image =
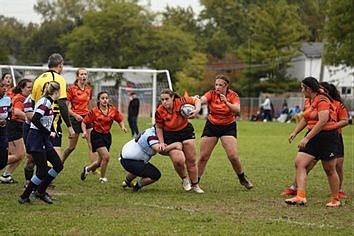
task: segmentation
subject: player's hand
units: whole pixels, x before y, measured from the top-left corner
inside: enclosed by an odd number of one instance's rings
[[[296,135],[295,133],[291,133],[288,138],[289,143],[290,143],[295,139]]]
[[[121,130],[125,133],[127,133],[127,131],[126,127],[121,127]]]
[[[227,102],[227,98],[226,97],[224,94],[219,94],[220,100],[225,103]]]
[[[69,138],[73,138],[75,136],[75,132],[73,128],[71,127],[68,128]]]
[[[303,138],[302,139],[298,145],[298,148],[302,149],[303,147],[304,149],[309,140],[307,137],[305,137]]]
[[[84,118],[80,115],[77,114],[76,113],[75,118],[78,122],[81,122],[83,119]]]
[[[86,131],[82,133],[82,137],[83,139],[87,139],[87,132]]]
[[[52,138],[55,138],[56,136],[56,132],[51,132],[49,136]]]

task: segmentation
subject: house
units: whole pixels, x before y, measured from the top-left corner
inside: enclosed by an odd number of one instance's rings
[[[307,42],[302,44],[299,55],[298,55],[292,59],[291,66],[288,70],[288,75],[301,81],[304,78],[308,76],[312,76],[316,78],[320,81],[325,81],[336,85],[342,96],[349,98],[353,98],[354,94],[354,68],[341,65],[337,66],[325,65],[322,64],[322,56],[324,49],[324,43],[316,42]]]

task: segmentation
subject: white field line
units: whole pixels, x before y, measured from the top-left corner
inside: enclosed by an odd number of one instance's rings
[[[272,219],[272,221],[279,222],[284,222],[288,224],[291,224],[305,226],[311,227],[324,228],[333,228],[338,229],[342,228],[334,225],[319,223],[312,223],[296,221],[288,219],[285,219],[279,218],[277,219]]]

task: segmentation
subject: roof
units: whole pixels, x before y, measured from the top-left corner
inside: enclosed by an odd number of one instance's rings
[[[322,52],[323,54],[324,47],[324,43],[320,42],[306,42],[304,43],[303,43],[300,49],[301,52],[304,53],[305,56],[309,58],[321,58]]]

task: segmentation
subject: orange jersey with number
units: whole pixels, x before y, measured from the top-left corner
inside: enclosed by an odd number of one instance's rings
[[[92,109],[85,117],[83,121],[86,124],[92,124],[93,128],[96,132],[106,134],[110,132],[111,127],[113,123],[113,121],[115,121],[119,123],[123,121],[123,116],[113,105],[109,105],[108,111],[107,115],[102,112],[97,106]]]
[[[310,130],[315,126],[318,121],[318,112],[328,110],[329,112],[329,117],[327,122],[322,129],[327,131],[330,130],[334,130],[338,128],[337,123],[337,116],[336,109],[334,105],[329,99],[329,98],[324,95],[320,94],[317,94],[311,104],[311,98],[307,98],[305,101],[303,116],[307,123],[307,128]]]
[[[193,98],[188,96],[189,97],[176,98],[174,99],[173,104],[173,108],[172,113],[168,112],[162,104],[159,105],[156,111],[155,116],[155,122],[160,125],[163,126],[163,130],[168,131],[177,131],[181,130],[187,126],[188,124],[188,120],[186,117],[182,116],[180,111],[183,104],[190,104],[194,105],[194,101]]]
[[[92,88],[86,84],[83,90],[76,84],[73,84],[69,89],[67,92],[67,99],[71,104],[71,110],[75,113],[79,115],[87,115],[89,111],[88,105],[92,98]]]
[[[12,112],[11,119],[19,122],[23,122],[25,121],[21,119],[16,117],[15,112],[14,113],[15,109],[16,108],[22,111],[24,110],[24,105],[25,97],[23,95],[19,93],[20,94],[15,94],[12,98]]]
[[[202,95],[207,99],[208,105],[208,111],[209,109],[208,119],[212,124],[217,125],[225,125],[233,123],[236,120],[235,115],[236,115],[225,103],[221,101],[220,97],[221,96],[214,91],[216,90],[211,90]],[[228,89],[226,96],[227,99],[230,103],[235,104],[235,103],[240,104],[240,99],[238,95],[235,91]]]

